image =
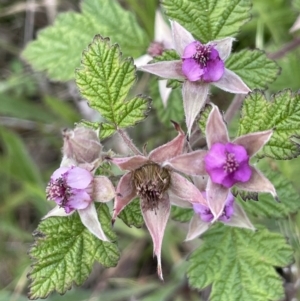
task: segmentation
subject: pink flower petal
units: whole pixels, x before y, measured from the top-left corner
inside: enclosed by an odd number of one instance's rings
[[[79,215],[82,222],[87,229],[98,238],[103,241],[109,241],[102,229],[100,222],[99,223],[97,212],[94,203],[90,203],[90,204],[87,208],[80,210],[78,210]]]
[[[192,82],[199,81],[202,77],[205,72],[205,69],[200,66],[193,58],[186,58],[188,59],[184,59],[182,65],[182,71],[188,81]]]
[[[193,208],[191,203],[190,203],[183,199],[178,197],[179,196],[172,194],[169,190],[169,199],[171,204],[177,206],[177,207],[186,208]]]
[[[202,80],[207,83],[216,82],[223,76],[224,72],[224,62],[218,57],[215,58],[210,60],[208,60],[207,64],[206,69],[202,77]],[[212,49],[211,52],[211,56],[215,56],[218,55],[218,54],[216,49]]]
[[[176,50],[179,55],[182,56],[185,48],[186,46],[194,41],[195,41],[194,37],[192,36],[190,32],[189,32],[183,27],[178,23],[175,21],[171,21],[171,25],[173,36],[173,43]]]
[[[187,236],[185,240],[186,241],[192,240],[198,237],[208,230],[210,226],[210,223],[205,222],[201,220],[201,218],[197,215],[195,213],[189,225],[189,228]]]
[[[72,188],[78,189],[82,189],[87,188],[90,183],[92,182],[93,178],[92,174],[88,171],[85,169],[77,167],[76,167],[69,169],[69,171],[67,173],[67,185]]]
[[[137,169],[145,164],[149,161],[146,157],[138,155],[132,157],[116,158],[118,157],[110,158],[109,160],[123,170],[129,170],[131,171]]]
[[[148,54],[144,54],[146,55],[143,55],[135,59],[134,58],[134,63],[137,68],[140,68],[138,67],[148,64],[153,58]]]
[[[167,107],[167,103],[170,95],[172,91],[172,88],[168,88],[167,85],[167,80],[159,80],[158,82],[159,90],[162,101],[165,108]]]
[[[155,15],[154,34],[154,39],[155,41],[163,43],[166,48],[168,49],[172,48],[173,41],[172,40],[172,34],[171,29],[164,19],[162,14],[160,10],[158,9],[157,8]]]
[[[238,182],[247,182],[251,178],[252,172],[251,166],[250,166],[248,162],[242,162],[237,169],[233,174],[234,174],[234,179]]]
[[[291,33],[296,31],[300,29],[300,17],[299,15],[292,27],[290,28],[289,32]]]
[[[178,132],[178,134],[174,139],[167,143],[157,148],[150,152],[148,157],[150,161],[152,161],[156,163],[161,164],[170,159],[181,154],[183,151],[186,139],[185,135],[178,123],[174,123],[175,128]]]
[[[209,178],[206,191],[207,195],[207,200],[209,207],[212,212],[214,216],[214,221],[216,221],[220,216],[223,212],[225,206],[229,191],[229,189],[219,184],[213,183]]]
[[[270,139],[273,133],[273,130],[269,130],[267,131],[252,133],[238,137],[233,142],[234,144],[241,145],[245,148],[249,157],[251,157],[255,155]]]
[[[64,217],[72,215],[75,211],[69,212],[71,213],[66,213],[64,209],[60,206],[57,206],[55,207],[51,210],[43,217],[42,216],[42,220],[43,220],[49,217]]]
[[[276,199],[277,199],[277,195],[276,190],[272,183],[259,171],[255,168],[256,167],[251,166],[252,174],[250,180],[244,183],[240,182],[236,183],[237,187],[243,190],[249,191],[260,192],[266,192],[272,194],[272,196]]]
[[[116,190],[116,194],[114,206],[114,210],[112,220],[114,222],[116,218],[119,214],[124,208],[126,206],[136,197],[136,191],[133,185],[132,180],[132,173],[130,172],[121,177]]]
[[[115,190],[113,185],[109,179],[107,177],[103,176],[96,176],[95,178],[94,176],[93,189],[93,201],[98,202],[107,202],[114,198],[115,194]]]
[[[70,168],[71,167],[67,167],[63,166],[65,167],[61,167],[54,171],[54,172],[51,177],[51,180],[57,180],[57,179],[62,177],[62,175],[66,173]]]
[[[168,191],[169,191],[170,195],[175,195],[175,196],[192,204],[196,204],[201,203],[199,204],[207,205],[206,201],[197,187],[190,182],[185,178],[175,172],[171,172],[171,184]]]
[[[164,163],[164,166],[169,166],[176,170],[188,175],[206,175],[205,165],[204,158],[207,153],[208,152],[203,150],[199,150],[187,154],[183,154],[175,157]]]
[[[163,78],[170,79],[184,80],[185,78],[182,72],[182,63],[180,60],[176,61],[164,61],[146,65],[140,66],[139,70],[147,72],[158,76]]]
[[[249,229],[251,230],[255,230],[255,228],[251,222],[243,209],[240,205],[235,202],[234,205],[234,213],[231,217],[229,221],[223,223],[230,226]]]
[[[186,46],[182,55],[181,56],[182,59],[187,59],[191,58],[197,53],[197,49],[200,45],[201,48],[202,44],[198,41],[195,41],[194,39],[194,41],[186,45]]]
[[[145,223],[149,231],[152,238],[154,249],[154,254],[157,258],[157,270],[159,278],[163,281],[163,277],[161,263],[161,252],[162,242],[166,225],[170,214],[170,203],[168,198],[162,198],[158,203],[158,207],[155,211],[147,210],[142,209],[142,213],[144,218]]]
[[[217,106],[213,105],[212,104],[213,107],[211,112],[210,112],[206,126],[206,134],[207,144],[209,149],[211,148],[213,144],[217,143],[221,143],[225,144],[230,141],[229,140],[227,129],[226,125],[220,112]]]
[[[232,49],[232,44],[235,39],[231,37],[229,37],[219,40],[212,41],[210,44],[212,44],[218,52],[221,59],[224,61],[229,57]]]
[[[206,101],[209,90],[209,85],[204,83],[196,82],[185,81],[183,85],[182,94],[183,92],[183,102],[186,119],[186,123],[189,135],[191,134],[191,130],[194,122],[201,109]]]
[[[225,68],[224,73],[220,80],[216,82],[211,83],[221,89],[228,92],[238,94],[246,94],[250,92],[251,92],[251,90],[243,81],[237,74]]]
[[[74,191],[73,195],[68,198],[68,202],[64,205],[66,212],[69,208],[69,210],[79,209],[83,209],[87,207],[91,202],[92,201],[90,195],[84,190],[78,190]]]

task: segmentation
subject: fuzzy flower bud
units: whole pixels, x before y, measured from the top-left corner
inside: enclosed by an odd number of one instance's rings
[[[63,149],[63,153],[66,158],[73,159],[77,164],[84,163],[91,163],[98,159],[102,150],[102,146],[99,141],[97,134],[94,130],[82,126],[78,126],[73,130],[64,130],[63,135],[64,142]]]

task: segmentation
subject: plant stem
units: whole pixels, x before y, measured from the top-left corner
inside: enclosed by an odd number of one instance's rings
[[[225,121],[228,123],[232,120],[236,113],[240,108],[245,97],[245,95],[240,94],[236,94],[233,99],[231,103],[227,109],[225,114],[224,117]]]
[[[131,139],[130,139],[128,135],[124,130],[120,129],[117,130],[119,134],[125,143],[132,152],[136,155],[143,155],[139,150],[133,143]]]

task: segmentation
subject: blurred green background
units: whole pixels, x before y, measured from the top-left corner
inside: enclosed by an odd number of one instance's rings
[[[45,187],[52,172],[58,167],[61,157],[61,129],[72,126],[81,119],[97,119],[97,115],[90,112],[81,100],[74,82],[61,83],[49,81],[45,74],[35,72],[20,58],[20,54],[27,43],[36,38],[38,30],[51,24],[58,13],[71,10],[80,11],[80,3],[76,0],[0,0],[0,197],[0,301],[16,301],[27,300],[26,293],[29,282],[26,276],[30,269],[30,259],[27,254],[29,248],[33,241],[32,233],[38,225],[40,218],[54,205],[45,201]],[[190,252],[196,247],[197,242],[182,243],[188,226],[171,221],[165,235],[163,247],[163,263],[165,283],[160,283],[155,274],[156,261],[152,256],[152,242],[146,229],[129,229],[119,220],[114,228],[123,239],[119,245],[122,255],[118,267],[106,270],[97,264],[83,287],[74,288],[63,297],[53,293],[48,300],[96,301],[139,300],[151,301],[164,300],[207,300],[209,289],[202,292],[191,291],[184,276],[185,260]],[[296,47],[300,42],[300,32],[292,34],[288,32],[300,12],[287,0],[253,0],[252,21],[244,26],[235,44],[235,50],[246,47],[263,49],[275,59],[282,68],[281,75],[271,86],[267,93],[273,93],[288,87],[297,92],[300,86],[300,49]],[[285,277],[286,301],[296,300],[300,279],[300,214],[283,221],[265,221],[271,230],[284,232],[295,249],[295,264],[279,272]],[[159,122],[155,105],[147,120],[136,128],[130,130],[130,134],[139,147],[148,141],[149,149],[154,145],[168,140],[174,134],[172,130],[161,131],[165,125]],[[159,5],[157,0],[124,0],[119,3],[134,12],[151,39],[153,34],[155,8]],[[279,162],[280,169],[295,185],[299,192],[300,160]],[[120,152],[124,149],[118,139],[113,138],[103,142],[105,147]],[[215,94],[216,101],[221,97],[231,99],[231,95]],[[155,137],[156,132],[165,133],[158,141]],[[233,122],[232,127],[233,132],[235,127]]]

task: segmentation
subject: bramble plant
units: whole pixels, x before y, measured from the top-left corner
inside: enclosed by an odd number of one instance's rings
[[[35,70],[45,71],[50,79],[58,81],[75,81],[79,92],[93,110],[99,113],[99,120],[79,120],[73,130],[63,131],[62,164],[53,172],[46,189],[45,199],[57,204],[41,221],[35,233],[35,242],[29,252],[33,262],[29,275],[30,283],[29,299],[46,298],[53,290],[63,295],[73,284],[82,285],[88,277],[95,261],[108,268],[116,266],[121,257],[118,245],[122,238],[115,233],[114,226],[122,218],[124,227],[140,227],[145,223],[153,244],[153,253],[157,260],[157,276],[168,284],[168,277],[163,277],[164,262],[161,254],[164,235],[169,222],[173,219],[182,222],[178,225],[186,234],[186,241],[193,240],[193,246],[197,246],[188,257],[180,279],[186,274],[190,288],[201,290],[211,286],[209,301],[252,301],[280,300],[284,297],[283,280],[276,270],[293,264],[293,249],[283,234],[271,232],[261,218],[282,219],[298,211],[300,207],[299,196],[290,183],[277,169],[277,160],[292,160],[300,155],[298,140],[300,133],[300,95],[289,90],[280,91],[270,98],[265,89],[279,77],[280,67],[263,50],[235,49],[240,32],[251,17],[251,0],[162,0],[160,6],[156,8],[154,38],[153,42],[148,36],[150,29],[139,24],[133,13],[120,6],[116,0],[83,0],[81,13],[69,12],[59,15],[53,25],[42,30],[35,41],[29,43],[21,55]],[[172,136],[166,139],[163,132],[156,133],[155,140],[141,148],[136,146],[126,129],[131,128],[130,132],[138,131],[146,117],[153,112],[152,106],[156,109],[158,117],[167,129],[172,128]],[[127,147],[126,155],[106,149],[107,138],[114,135],[121,137]],[[239,116],[233,127],[233,115]],[[214,101],[213,94],[219,94],[219,99]],[[291,30],[296,32],[299,21]],[[228,108],[224,115],[221,108]]]

